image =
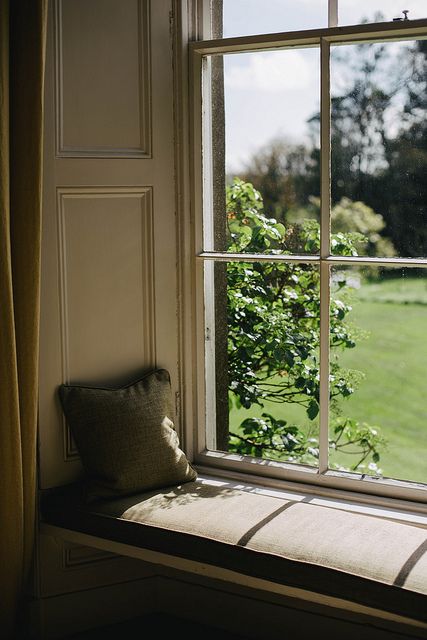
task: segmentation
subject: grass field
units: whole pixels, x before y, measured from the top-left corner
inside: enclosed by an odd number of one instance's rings
[[[367,332],[367,336],[352,349],[346,349],[338,356],[341,366],[362,371],[366,376],[359,388],[351,397],[341,401],[341,408],[344,415],[372,425],[378,425],[388,442],[387,447],[382,453],[379,465],[385,476],[427,483],[427,279],[423,278],[389,279],[379,284],[364,284],[355,294],[351,322]],[[290,422],[308,426],[309,422],[305,415],[304,410],[294,405],[275,405],[266,406],[267,411]],[[232,410],[230,417],[230,426],[235,429],[240,421],[249,415],[260,416],[263,410],[258,407],[250,410]],[[337,461],[348,464],[348,457],[343,455]]]

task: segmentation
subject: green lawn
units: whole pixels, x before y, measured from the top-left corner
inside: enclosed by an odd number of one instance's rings
[[[358,343],[354,349],[343,352],[340,358],[340,365],[364,371],[366,377],[355,394],[341,403],[344,414],[373,425],[379,425],[388,441],[388,447],[381,457],[380,465],[386,476],[427,482],[427,414],[425,402],[427,394],[427,283],[423,278],[403,281],[399,280],[390,280],[380,284],[364,285],[360,290],[357,301],[353,306],[352,318],[354,323],[368,332],[368,337]]]
[[[343,351],[339,356],[341,366],[364,371],[366,377],[354,395],[342,401],[341,406],[343,414],[360,421],[379,426],[388,441],[387,449],[383,451],[379,465],[385,476],[416,481],[427,482],[427,413],[426,409],[427,385],[427,279],[414,278],[402,280],[388,280],[380,284],[364,284],[358,292],[353,304],[351,319],[353,323],[367,332],[367,337],[357,343],[356,348]],[[308,427],[309,423],[302,408],[292,405],[270,405],[265,409],[277,417]],[[248,410],[231,410],[230,425],[234,430],[243,418],[250,416],[260,416],[263,410],[259,407]],[[335,460],[348,465],[348,456],[343,455]]]

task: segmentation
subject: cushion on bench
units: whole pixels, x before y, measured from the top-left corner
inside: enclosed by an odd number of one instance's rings
[[[42,497],[42,517],[45,522],[76,531],[134,546],[217,566],[265,580],[348,600],[427,622],[427,531],[420,527],[332,507],[311,504],[309,498],[293,500],[234,487],[230,485],[201,479],[178,486],[111,500],[101,500],[89,505],[82,501],[78,485]]]

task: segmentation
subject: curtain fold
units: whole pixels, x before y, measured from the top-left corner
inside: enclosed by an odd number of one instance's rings
[[[40,268],[43,124],[43,88],[47,7],[47,0],[1,0],[0,5],[0,310],[1,317],[0,344],[0,596],[0,626],[3,638],[14,637],[32,562],[35,522],[38,363]]]

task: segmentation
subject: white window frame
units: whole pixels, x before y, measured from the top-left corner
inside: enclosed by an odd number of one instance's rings
[[[330,182],[330,48],[333,43],[345,44],[409,40],[427,36],[427,19],[400,22],[375,23],[337,27],[337,0],[329,0],[329,27],[324,29],[246,36],[222,39],[197,41],[189,44],[190,65],[192,154],[191,171],[191,205],[194,298],[193,303],[193,315],[195,319],[194,352],[194,383],[197,387],[195,403],[194,462],[201,471],[257,482],[267,486],[286,488],[308,487],[311,492],[348,499],[350,494],[373,504],[402,505],[406,508],[425,512],[427,499],[427,486],[419,483],[371,477],[359,473],[334,471],[327,468],[329,425],[329,295],[330,269],[335,265],[371,265],[409,268],[414,267],[427,268],[427,259],[344,257],[332,256],[330,252],[330,211],[331,205]],[[213,220],[211,203],[210,148],[210,117],[206,92],[210,91],[208,59],[211,55],[284,49],[294,47],[320,47],[321,153],[321,215],[320,219],[321,241],[320,254],[313,256],[274,256],[230,253],[204,250],[204,234],[206,238],[206,220]],[[254,262],[268,261],[309,263],[319,265],[321,286],[320,329],[320,420],[319,433],[320,455],[318,468],[215,451],[208,448],[206,423],[214,402],[207,400],[207,386],[211,387],[213,372],[206,372],[206,340],[214,341],[214,335],[207,336],[205,300],[204,287],[204,265],[231,261]]]

